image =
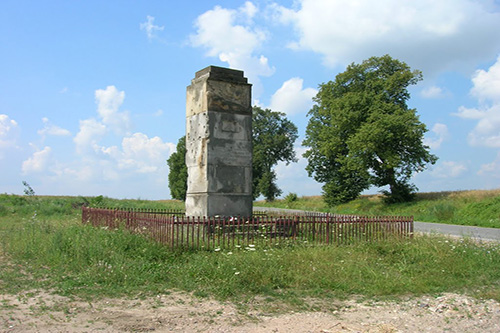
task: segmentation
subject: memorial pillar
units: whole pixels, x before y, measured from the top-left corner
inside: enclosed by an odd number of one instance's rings
[[[188,181],[186,201],[186,216],[237,216],[250,217],[252,213],[252,124],[251,85],[244,76],[242,71],[210,66],[197,72],[191,83],[187,88],[186,101],[186,163],[188,170]]]

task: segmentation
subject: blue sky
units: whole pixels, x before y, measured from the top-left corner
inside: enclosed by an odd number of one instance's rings
[[[429,130],[424,141],[439,158],[438,163],[411,179],[421,191],[488,189],[500,187],[500,1],[446,0],[384,0],[210,1],[41,1],[3,0],[0,4],[0,193],[23,194],[23,179],[40,195],[102,195],[118,198],[170,199],[167,183],[168,168],[165,162],[185,131],[185,92],[195,72],[211,64],[243,70],[253,85],[253,104],[284,112],[298,126],[300,135],[295,147],[299,157],[306,150],[301,145],[308,119],[307,114],[319,84],[332,80],[351,63],[387,54],[423,71],[424,80],[411,88],[410,107],[414,107]],[[284,194],[318,195],[322,187],[305,173],[306,160],[300,158],[299,163],[277,166],[278,182]]]

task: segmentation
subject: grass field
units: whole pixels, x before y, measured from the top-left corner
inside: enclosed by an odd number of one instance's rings
[[[123,230],[110,231],[81,224],[79,205],[86,203],[112,204],[137,207],[182,208],[177,201],[151,202],[137,200],[119,201],[106,198],[32,197],[0,195],[0,288],[5,292],[15,293],[35,289],[52,290],[61,294],[85,297],[154,295],[174,290],[192,292],[198,296],[208,296],[240,302],[261,295],[270,301],[277,300],[300,305],[302,299],[309,297],[326,298],[342,298],[354,295],[364,297],[393,297],[450,292],[459,292],[500,300],[500,247],[499,243],[479,244],[471,240],[454,240],[436,236],[423,236],[408,240],[395,239],[375,242],[363,242],[342,246],[294,246],[270,248],[249,247],[215,251],[174,251],[140,236],[131,234]],[[485,200],[492,200],[487,194]]]
[[[394,215],[413,216],[416,221],[487,227],[500,228],[500,189],[485,191],[458,191],[452,192],[418,193],[416,201],[400,204],[385,204],[380,195],[366,195],[348,203],[329,208],[320,196],[300,197],[295,200],[276,200],[269,203],[262,201],[253,204],[257,206],[298,209],[343,214],[372,215]],[[286,196],[293,199],[293,196]]]

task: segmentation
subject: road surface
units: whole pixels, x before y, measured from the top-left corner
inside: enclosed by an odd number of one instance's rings
[[[481,227],[465,226],[446,224],[436,223],[420,222],[414,221],[414,232],[436,233],[453,236],[468,237],[480,240],[491,241],[500,241],[500,229],[494,228],[485,228]],[[272,211],[285,212],[290,214],[297,213],[304,213],[304,211],[299,210],[263,207],[254,207],[254,211]]]

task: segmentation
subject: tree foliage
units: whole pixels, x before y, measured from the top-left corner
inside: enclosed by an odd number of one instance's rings
[[[28,182],[24,181],[22,181],[23,186],[25,187],[23,193],[27,196],[35,196],[35,192],[31,186],[30,186]]]
[[[178,141],[176,148],[176,152],[172,153],[170,157],[168,158],[167,163],[169,167],[168,183],[170,190],[172,198],[180,200],[185,200],[187,191],[187,177],[188,179],[187,168],[185,161],[186,150],[185,135]]]
[[[354,199],[364,190],[373,185],[380,187],[388,185],[389,191],[383,191],[388,202],[399,202],[411,200],[416,188],[409,181],[413,173],[424,170],[428,163],[434,164],[437,159],[422,142],[427,127],[419,119],[415,109],[410,109],[407,104],[410,95],[407,88],[423,79],[419,70],[412,71],[407,64],[385,55],[381,57],[373,57],[358,64],[351,64],[344,72],[337,75],[335,80],[322,84],[317,95],[314,99],[316,103],[307,115],[310,117],[303,144],[310,148],[304,155],[308,160],[307,172],[318,181],[325,183],[323,188],[325,200],[331,205]]]
[[[259,107],[253,107],[252,131],[253,141],[253,195],[255,199],[262,194],[268,201],[272,201],[282,193],[276,183],[276,174],[273,169],[280,161],[288,164],[296,161],[294,148],[294,144],[298,136],[298,132],[297,128],[291,121],[287,119],[284,113],[273,111],[269,109],[263,109]]]
[[[294,144],[298,136],[298,132],[297,128],[291,121],[287,119],[285,114],[257,107],[253,107],[252,131],[253,151],[253,195],[255,199],[262,194],[269,201],[273,200],[282,193],[276,183],[276,174],[273,168],[281,161],[287,164],[296,161],[294,149]],[[171,155],[167,161],[170,169],[168,177],[170,191],[173,198],[181,200],[185,200],[187,189],[187,168],[185,164],[185,156],[186,152],[185,137],[182,137],[177,144],[177,151]]]

